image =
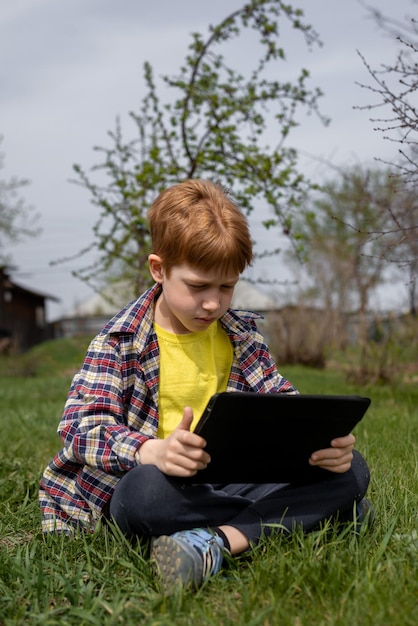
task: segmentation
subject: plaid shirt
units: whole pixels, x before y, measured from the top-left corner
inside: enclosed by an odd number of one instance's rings
[[[82,367],[73,379],[58,430],[64,446],[45,469],[41,479],[39,496],[43,517],[43,532],[58,531],[70,533],[78,526],[93,530],[121,477],[137,465],[135,454],[144,441],[158,435],[159,346],[153,326],[154,302],[160,291],[160,285],[155,285],[134,302],[129,304],[106,325],[90,344]],[[233,362],[227,387],[228,391],[245,391],[262,392],[295,391],[294,387],[279,374],[255,322],[260,316],[253,313],[228,310],[220,320],[234,348]]]

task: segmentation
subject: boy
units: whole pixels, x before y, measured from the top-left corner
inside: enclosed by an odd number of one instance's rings
[[[155,285],[113,318],[91,343],[80,371],[74,378],[58,430],[64,446],[47,467],[39,484],[44,532],[73,532],[75,528],[93,529],[101,516],[113,520],[128,538],[151,539],[151,556],[156,563],[166,591],[180,584],[197,587],[221,568],[224,553],[238,554],[248,550],[278,525],[290,532],[297,524],[309,532],[331,517],[349,518],[356,502],[362,508],[369,480],[368,466],[359,454],[353,452],[354,435],[330,441],[330,448],[313,453],[309,463],[329,470],[329,479],[307,485],[272,484],[256,485],[240,484],[200,485],[188,480],[211,462],[203,439],[192,430],[212,394],[225,390],[297,393],[293,386],[279,374],[255,322],[257,315],[228,309],[240,274],[252,261],[252,244],[246,218],[221,187],[207,181],[189,180],[163,191],[153,204],[148,213],[153,249],[148,265]],[[263,433],[258,433],[256,415],[251,435],[255,445],[262,445]]]

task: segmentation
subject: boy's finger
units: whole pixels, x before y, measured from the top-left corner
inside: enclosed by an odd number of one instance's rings
[[[190,431],[191,426],[193,419],[193,410],[189,407],[185,407],[182,419],[178,426],[177,425],[177,429],[186,430]]]

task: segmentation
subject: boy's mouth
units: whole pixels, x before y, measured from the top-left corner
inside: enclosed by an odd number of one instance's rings
[[[206,324],[210,324],[215,321],[216,321],[217,318],[215,317],[209,317],[211,318],[205,317],[200,317],[196,318],[198,322]]]

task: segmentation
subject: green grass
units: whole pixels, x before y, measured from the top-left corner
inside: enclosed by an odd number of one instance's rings
[[[117,624],[227,626],[231,625],[266,626],[416,626],[417,619],[418,580],[416,566],[418,558],[417,454],[418,430],[418,388],[412,384],[399,387],[380,386],[361,388],[348,385],[337,371],[319,371],[298,367],[288,367],[282,372],[302,391],[309,393],[358,393],[372,397],[372,404],[364,420],[357,428],[358,448],[368,459],[372,472],[370,496],[376,509],[376,521],[374,527],[356,536],[350,527],[330,527],[307,536],[297,533],[290,538],[278,536],[271,542],[260,545],[250,559],[236,560],[196,593],[187,592],[167,599],[160,595],[144,548],[131,545],[109,528],[101,528],[93,535],[69,539],[65,537],[43,537],[40,531],[40,514],[37,501],[37,485],[42,470],[60,445],[55,432],[73,371],[79,364],[86,346],[55,342],[37,351],[31,377],[10,376],[6,361],[0,363],[0,499],[0,624],[78,625],[109,625]]]

